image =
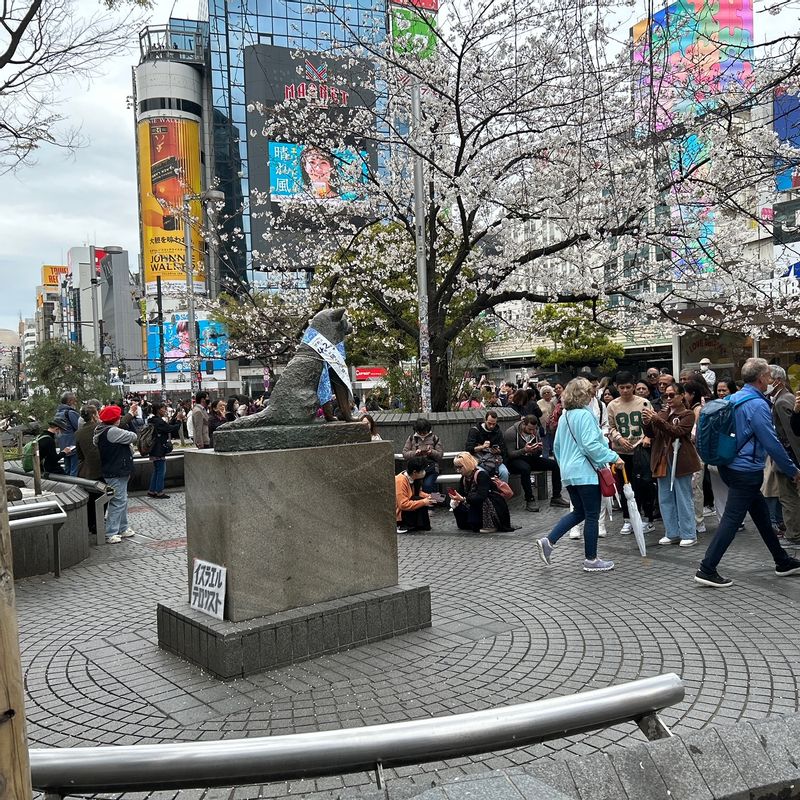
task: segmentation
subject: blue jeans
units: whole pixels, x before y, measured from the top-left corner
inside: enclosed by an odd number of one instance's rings
[[[777,497],[767,497],[766,499],[770,514],[770,517],[773,527],[777,527],[784,522],[782,508],[780,499]]]
[[[567,489],[573,508],[570,512],[563,516],[551,531],[547,537],[553,546],[574,526],[584,521],[584,543],[586,559],[593,560],[597,558],[597,545],[601,497],[599,484],[589,484],[587,485],[567,485]]]
[[[766,501],[761,491],[763,480],[763,469],[745,472],[725,466],[719,466],[720,476],[729,489],[728,497],[723,517],[700,565],[701,571],[707,574],[714,574],[722,557],[733,541],[738,530],[748,512],[776,565],[780,566],[790,558],[781,545],[773,529]]]
[[[64,454],[64,471],[66,475],[77,477],[78,475],[79,466],[78,455],[76,451],[74,451],[68,455]]]
[[[692,540],[696,539],[696,525],[693,499],[692,474],[675,478],[673,489],[670,491],[670,476],[657,479],[659,504],[667,538],[673,539]]]
[[[166,467],[166,460],[162,458],[158,459],[152,460],[152,474],[149,489],[149,493],[156,494],[161,494],[164,490]]]
[[[113,495],[110,499],[107,507],[106,524],[106,538],[123,533],[128,527],[128,498],[127,493],[129,476],[121,477],[104,477],[103,481],[113,489]]]

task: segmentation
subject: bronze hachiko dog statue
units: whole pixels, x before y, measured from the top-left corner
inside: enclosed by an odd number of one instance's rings
[[[295,354],[281,375],[270,398],[268,407],[259,413],[247,416],[220,426],[219,431],[275,425],[302,425],[314,422],[318,408],[322,405],[326,421],[334,421],[332,400],[321,404],[318,396],[318,389],[323,370],[327,368],[326,361],[315,349],[304,341],[299,344]],[[352,332],[352,327],[345,316],[345,308],[320,310],[310,321],[308,331],[315,331],[323,336],[334,347],[344,341],[345,336]],[[328,370],[332,389],[338,403],[341,420],[352,422],[351,408],[353,400],[349,387],[338,376],[334,368]]]

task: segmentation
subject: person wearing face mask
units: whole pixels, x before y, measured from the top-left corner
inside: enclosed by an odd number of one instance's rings
[[[709,358],[703,357],[699,363],[700,371],[709,388],[713,388],[716,381],[716,374],[710,367],[711,362]]]
[[[730,490],[722,519],[694,578],[697,583],[716,588],[727,588],[734,582],[723,577],[716,571],[718,566],[748,512],[775,563],[775,573],[778,577],[800,574],[800,561],[790,556],[783,548],[771,524],[768,506],[761,489],[763,482],[766,455],[771,456],[777,468],[787,476],[796,486],[800,485],[800,469],[790,458],[775,433],[771,409],[766,393],[774,382],[769,364],[762,358],[749,358],[742,366],[743,388],[732,396],[738,451],[730,464],[719,466],[719,475]]]

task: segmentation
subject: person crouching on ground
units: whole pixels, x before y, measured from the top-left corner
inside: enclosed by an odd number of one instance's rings
[[[659,413],[648,407],[642,411],[645,433],[652,438],[651,469],[653,476],[657,479],[659,503],[665,527],[665,536],[659,540],[659,545],[679,544],[682,548],[697,544],[695,512],[692,496],[692,475],[701,468],[700,460],[691,439],[695,418],[694,412],[684,404],[685,392],[682,384],[673,383],[662,392],[663,408]],[[677,455],[674,448],[675,442],[679,442]],[[673,460],[675,461],[673,481]]]
[[[131,446],[137,441],[137,432],[122,429],[118,426],[121,416],[120,406],[110,405],[102,409],[99,414],[100,424],[96,427],[93,440],[100,454],[103,481],[114,490],[108,504],[106,522],[106,543],[115,544],[134,535],[134,531],[128,527],[128,515],[127,499],[128,481],[133,468],[133,452]]]
[[[540,556],[546,565],[550,566],[554,547],[560,538],[574,526],[584,520],[584,538],[585,558],[582,569],[589,572],[613,570],[613,561],[601,559],[597,554],[598,527],[602,499],[596,470],[610,463],[614,464],[620,461],[620,456],[609,448],[593,413],[589,408],[593,395],[592,383],[583,378],[575,378],[567,384],[562,394],[563,412],[557,428],[554,444],[554,452],[561,469],[562,482],[566,485],[574,509],[563,516],[547,536],[536,541]]]
[[[436,500],[420,489],[426,470],[426,458],[416,455],[407,461],[405,471],[395,476],[396,514],[397,532],[402,533],[431,530],[428,508],[434,505]]]
[[[459,491],[452,490],[448,492],[458,528],[483,533],[494,533],[498,531],[512,531],[508,506],[504,498],[497,492],[488,473],[480,467],[476,458],[468,452],[462,452],[453,459],[454,468],[461,476]]]

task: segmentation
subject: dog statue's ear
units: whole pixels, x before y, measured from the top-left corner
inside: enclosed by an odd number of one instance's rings
[[[339,308],[337,309],[333,309],[331,313],[331,319],[335,322],[340,322],[342,319],[346,310],[345,308]]]

